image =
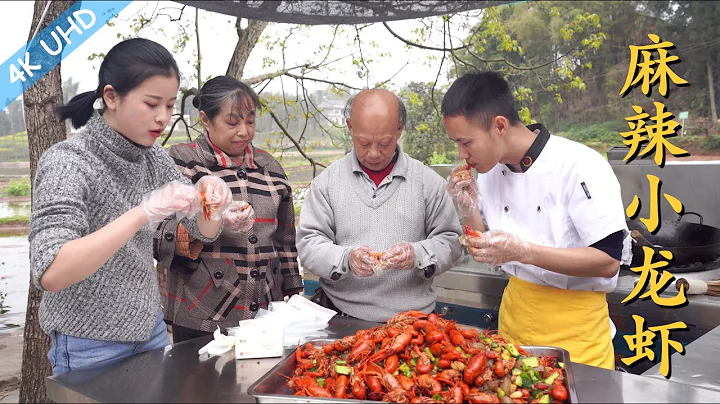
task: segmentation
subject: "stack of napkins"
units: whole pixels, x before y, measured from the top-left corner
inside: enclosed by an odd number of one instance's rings
[[[240,321],[240,325],[235,328],[234,336],[235,338],[235,355],[236,359],[250,359],[259,358],[278,357],[284,355],[283,334],[283,325],[268,319],[253,319]]]
[[[290,347],[305,343],[309,340],[328,337],[326,330],[329,320],[338,313],[314,303],[308,299],[299,295],[294,295],[287,301],[270,302],[268,310],[260,309],[254,319],[240,321],[238,326],[228,328],[228,336],[222,334],[219,328],[214,332],[214,339],[198,351],[200,355],[206,354],[211,356],[224,354],[235,347],[235,359],[249,359],[273,357],[278,357],[284,355],[284,347]]]
[[[312,339],[322,338],[328,336],[326,329],[329,321],[333,316],[337,314],[335,311],[325,308],[300,295],[294,295],[286,302],[273,302],[269,305],[268,310],[263,310],[259,311],[255,318],[272,321],[273,323],[281,324],[284,331],[283,336],[284,346],[294,346]]]

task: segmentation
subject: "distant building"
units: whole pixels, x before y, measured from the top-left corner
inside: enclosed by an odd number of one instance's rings
[[[343,112],[345,107],[346,101],[342,100],[335,100],[324,98],[322,102],[317,105],[317,109],[322,113],[318,120],[321,121],[326,120],[332,123],[341,127],[345,125],[345,118]]]

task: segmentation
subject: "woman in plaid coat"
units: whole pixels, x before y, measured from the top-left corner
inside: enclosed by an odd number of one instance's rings
[[[163,298],[163,311],[166,322],[171,325],[174,343],[210,334],[219,326],[223,329],[238,325],[239,320],[252,319],[260,308],[267,308],[268,303],[302,291],[303,285],[298,269],[292,193],[286,174],[278,162],[268,153],[251,145],[255,132],[255,111],[259,104],[257,95],[248,86],[229,76],[219,76],[208,81],[194,98],[193,103],[200,111],[200,117],[206,129],[194,142],[170,147],[169,152],[181,172],[195,183],[204,175],[213,175],[223,179],[231,188],[234,201],[231,211],[225,214],[224,227],[218,240],[208,244],[192,238],[184,227],[175,220],[167,220],[160,225],[153,240]]]

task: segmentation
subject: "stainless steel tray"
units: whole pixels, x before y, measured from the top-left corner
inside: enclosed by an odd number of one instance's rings
[[[294,349],[289,355],[285,357],[273,368],[248,388],[247,393],[255,398],[257,403],[358,403],[377,402],[368,400],[324,398],[314,397],[294,396],[294,391],[286,386],[287,379],[277,373],[291,376],[295,368],[296,362]],[[562,348],[543,346],[521,346],[525,351],[534,356],[546,355],[555,357],[559,361],[564,362],[566,373],[565,385],[568,391],[568,399],[570,403],[578,403],[577,393],[575,387],[569,352]],[[309,342],[316,346],[333,342],[336,339],[317,339]]]

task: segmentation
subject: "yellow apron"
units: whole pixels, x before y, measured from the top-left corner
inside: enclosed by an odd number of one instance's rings
[[[612,343],[606,294],[602,292],[570,290],[535,284],[510,275],[510,281],[503,294],[499,315],[499,334],[512,343],[523,345],[537,345],[561,347],[569,351],[571,360],[578,363],[614,370],[615,365],[614,350]]]

